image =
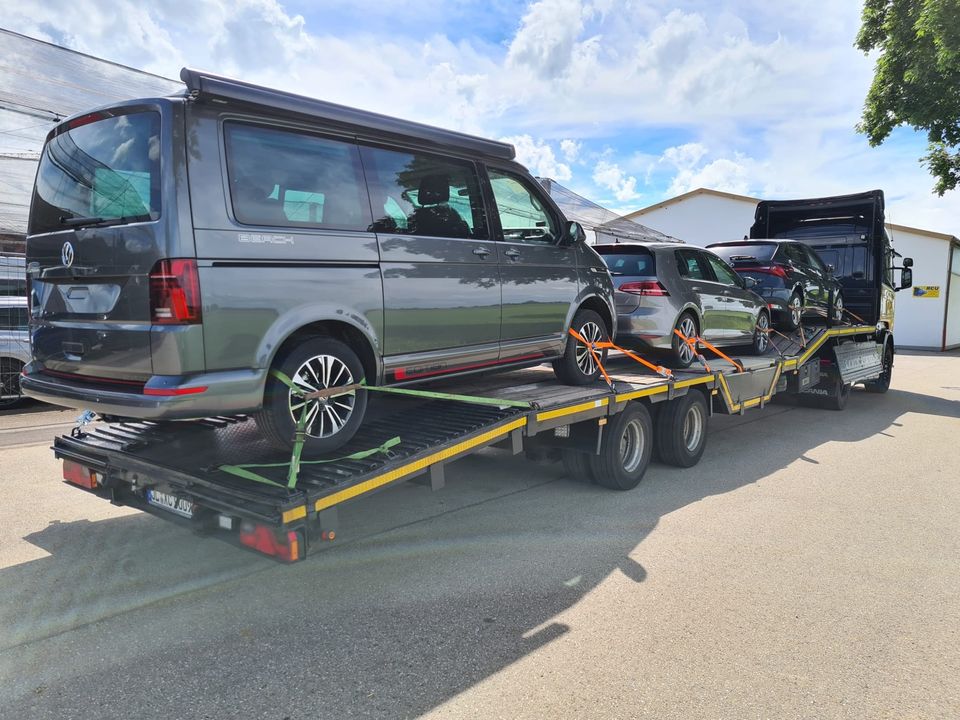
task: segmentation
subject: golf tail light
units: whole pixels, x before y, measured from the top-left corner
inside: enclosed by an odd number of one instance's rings
[[[151,320],[157,324],[198,324],[201,320],[200,290],[198,270],[196,261],[191,259],[167,259],[158,261],[150,274]]]
[[[620,291],[642,296],[669,296],[669,294],[664,286],[659,281],[640,281],[638,282],[628,282],[620,286]]]
[[[785,267],[778,264],[767,266],[762,266],[747,268],[737,268],[738,273],[743,271],[756,272],[776,276],[785,279],[787,278],[787,273]]]

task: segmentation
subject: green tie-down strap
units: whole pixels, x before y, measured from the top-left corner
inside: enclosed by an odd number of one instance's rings
[[[495,398],[455,394],[431,391],[402,388],[374,386],[367,386],[364,380],[360,384],[365,390],[430,399],[446,400],[500,407],[514,407],[527,409],[531,407],[530,402]],[[305,395],[304,389],[298,386],[287,376],[283,373],[274,369],[271,374],[298,394]]]
[[[217,469],[248,480],[282,488],[286,487],[291,489],[295,486],[297,473],[290,473],[291,480],[285,485],[251,471],[252,468],[291,468],[291,462],[284,462],[280,463],[249,464],[239,465],[221,465]],[[307,465],[331,463],[349,460],[360,460],[378,454],[386,454],[401,442],[400,436],[395,436],[377,447],[356,452],[352,454],[336,458],[321,460],[299,460],[297,465]]]

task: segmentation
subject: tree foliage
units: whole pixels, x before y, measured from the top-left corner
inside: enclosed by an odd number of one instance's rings
[[[855,45],[864,52],[879,51],[874,78],[866,99],[862,119],[856,128],[867,136],[872,147],[881,144],[896,126],[907,125],[927,133],[929,153],[922,158],[935,180],[935,190],[940,196],[960,184],[960,0],[865,0],[861,27]]]

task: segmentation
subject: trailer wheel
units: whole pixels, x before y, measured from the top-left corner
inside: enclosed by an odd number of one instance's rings
[[[568,477],[576,481],[592,484],[595,480],[589,457],[587,453],[566,449],[561,450],[561,458],[564,469]]]
[[[691,390],[686,395],[667,402],[661,410],[655,429],[655,434],[658,454],[661,461],[666,464],[686,468],[696,465],[702,456],[706,446],[709,413],[706,399],[703,394],[697,390]]]
[[[601,486],[616,490],[629,490],[637,486],[642,479],[649,465],[653,446],[652,423],[647,409],[642,403],[630,402],[623,411],[612,417],[603,434],[599,455],[589,456],[589,461],[595,481]]]
[[[845,410],[851,391],[852,385],[843,383],[842,379],[836,377],[820,383],[813,389],[817,390],[826,391],[827,394],[802,393],[796,396],[802,405],[810,407],[840,411]]]
[[[864,387],[867,392],[880,394],[888,391],[891,383],[894,358],[894,350],[891,342],[888,342],[884,350],[883,359],[883,367],[882,374],[874,381],[864,383]]]

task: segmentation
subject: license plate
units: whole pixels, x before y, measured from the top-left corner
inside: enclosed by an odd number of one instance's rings
[[[147,490],[146,495],[147,502],[155,506],[186,518],[192,518],[195,510],[195,505],[193,502],[178,496],[153,490]]]

